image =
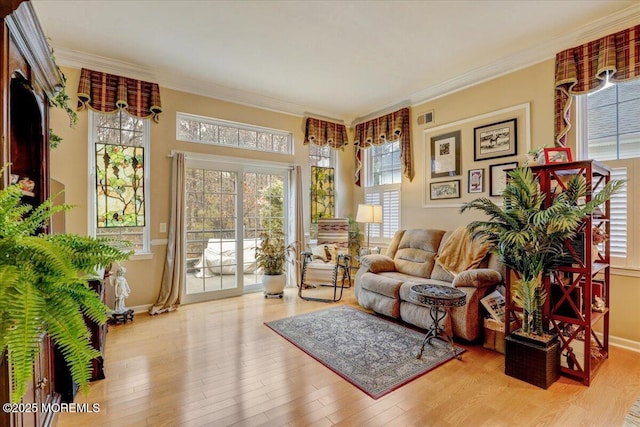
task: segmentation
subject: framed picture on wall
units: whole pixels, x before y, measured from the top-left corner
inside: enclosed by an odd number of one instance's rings
[[[490,196],[500,196],[505,187],[506,187],[507,171],[518,167],[518,162],[510,162],[507,163],[492,165],[489,167],[490,171]]]
[[[461,175],[461,155],[460,151],[461,137],[461,131],[456,131],[431,138],[431,178]]]
[[[509,120],[499,122],[474,128],[474,160],[477,161],[502,157],[513,156],[517,154],[517,120],[514,118]]]
[[[430,183],[430,200],[452,199],[461,197],[460,192],[460,180],[449,180],[451,181],[435,182]]]
[[[468,171],[468,193],[480,193],[484,192],[484,169],[472,169]]]
[[[544,154],[545,164],[572,162],[572,157],[570,148],[566,147],[555,147],[551,148],[544,148]]]

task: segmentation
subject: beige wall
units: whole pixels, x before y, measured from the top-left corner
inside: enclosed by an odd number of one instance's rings
[[[462,175],[450,179],[461,179],[461,200],[452,199],[445,201],[430,201],[428,197],[428,185],[431,180],[430,169],[425,170],[425,158],[430,158],[430,138],[449,131],[445,128],[433,133],[428,132],[432,128],[490,113],[525,103],[530,103],[531,129],[531,142],[534,147],[553,142],[553,91],[554,61],[547,61],[533,66],[415,107],[413,109],[412,133],[414,145],[414,165],[417,174],[412,182],[402,182],[402,227],[421,227],[426,226],[444,229],[451,229],[466,224],[478,216],[472,213],[459,214],[459,209],[445,208],[423,208],[423,202],[428,206],[450,205],[474,199],[467,192],[467,170],[475,168],[485,168],[485,194],[473,194],[477,196],[489,195],[489,165],[517,161],[521,164],[524,162],[526,153],[524,133],[525,123],[523,115],[518,112],[508,113],[469,122],[459,126],[454,126],[450,130],[461,130]],[[477,162],[473,161],[473,146],[474,142],[473,127],[489,124],[508,119],[514,117],[518,119],[518,155],[514,157],[507,157]],[[434,109],[435,123],[428,126],[418,126],[416,118],[421,114]],[[433,181],[442,181],[447,179],[440,178]],[[429,147],[425,147],[425,139]]]
[[[161,88],[163,110],[159,123],[151,123],[150,184],[150,235],[152,240],[166,239],[168,235],[159,231],[160,223],[169,223],[170,183],[170,160],[167,156],[173,150],[255,159],[302,165],[304,193],[309,194],[309,179],[308,148],[303,145],[303,118],[221,101],[168,89]],[[67,116],[60,109],[52,109],[51,125],[55,133],[62,137],[63,141],[58,148],[51,151],[51,177],[65,185],[65,202],[77,207],[66,214],[66,232],[86,234],[88,230],[87,199],[88,191],[88,114],[85,110],[79,113],[80,119],[75,129],[69,129]],[[294,132],[294,155],[273,154],[255,151],[176,141],[176,112],[182,112]],[[151,247],[154,256],[150,259],[126,261],[127,277],[133,292],[127,301],[128,307],[154,303],[157,297],[163,270],[166,244],[156,244]],[[350,183],[349,177],[353,175],[352,154],[348,155],[350,149],[338,152],[338,175],[335,183]],[[339,186],[337,203],[339,215],[351,215],[351,185]],[[80,70],[63,68],[67,81],[67,90],[70,97],[75,101]],[[309,215],[305,215],[305,230],[309,229]],[[309,213],[309,199],[307,196],[304,208]]]

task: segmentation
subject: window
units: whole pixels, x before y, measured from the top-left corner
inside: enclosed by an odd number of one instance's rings
[[[90,189],[92,203],[89,204],[90,223],[90,233],[97,237],[107,237],[118,240],[129,240],[136,253],[149,252],[149,245],[147,213],[148,172],[149,120],[134,117],[122,111],[112,114],[97,113],[91,111],[89,115],[90,119],[90,160],[91,182],[95,183]]]
[[[292,154],[292,134],[288,132],[233,122],[181,113],[177,113],[176,136],[177,140],[215,145],[286,154]]]
[[[319,218],[333,218],[335,215],[335,180],[334,155],[330,146],[320,146],[313,144],[309,144],[309,162],[311,170],[311,232],[314,237],[316,234],[316,225]]]
[[[311,166],[328,167],[334,167],[334,157],[330,146],[318,146],[314,144],[309,144],[309,163]]]
[[[640,79],[616,84],[607,83],[603,89],[580,97],[577,104],[578,114],[578,149],[579,157],[602,161],[612,169],[612,179],[621,179],[631,183],[640,182],[640,151]],[[638,238],[628,238],[628,236],[638,236],[640,232],[635,212],[638,201],[634,198],[629,185],[625,185],[622,191],[611,199],[611,226],[610,239],[612,263],[614,267],[638,269],[640,265],[640,252]]]
[[[370,236],[376,238],[391,238],[400,227],[400,190],[401,180],[400,141],[395,141],[376,146],[372,146],[365,150],[365,203],[383,205],[383,224],[370,224]]]

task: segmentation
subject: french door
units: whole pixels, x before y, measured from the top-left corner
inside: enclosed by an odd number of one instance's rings
[[[255,248],[259,246],[261,233],[277,231],[287,233],[287,219],[288,171],[283,168],[272,168],[231,163],[218,163],[187,159],[185,188],[186,277],[182,300],[186,303],[238,295],[244,292],[261,289],[262,272],[256,267]]]

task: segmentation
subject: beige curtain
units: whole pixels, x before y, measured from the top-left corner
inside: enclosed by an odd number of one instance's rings
[[[151,315],[172,311],[178,308],[180,304],[180,298],[184,280],[184,240],[185,230],[184,226],[185,186],[185,157],[184,153],[177,152],[173,154],[172,165],[171,190],[171,209],[170,226],[165,265],[162,278],[160,292],[156,303],[148,310]]]
[[[305,248],[304,234],[303,194],[302,175],[301,166],[297,165],[290,173],[290,181],[295,189],[294,198],[294,212],[295,218],[292,222],[292,235],[297,244],[298,250],[299,248],[297,259],[300,260],[300,252]],[[291,279],[295,280],[295,284],[292,284],[289,280],[289,287],[293,287],[300,283],[301,275],[301,262],[296,262],[294,271],[295,275]]]

